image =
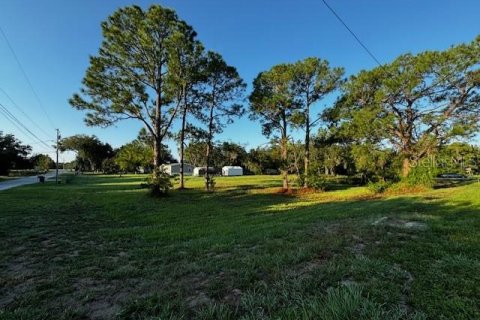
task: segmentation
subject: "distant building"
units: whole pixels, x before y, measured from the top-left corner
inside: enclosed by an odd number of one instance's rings
[[[181,164],[179,163],[172,163],[170,164],[166,164],[162,165],[163,170],[168,174],[171,176],[180,174]],[[184,175],[192,175],[194,168],[194,166],[190,164],[186,163],[184,163]]]
[[[239,166],[224,166],[222,169],[222,175],[225,176],[242,176],[243,174],[243,168]]]
[[[204,176],[206,172],[206,167],[195,167],[193,170],[193,176]],[[213,167],[209,167],[208,170],[209,173],[212,174],[216,174],[217,172],[217,170]]]

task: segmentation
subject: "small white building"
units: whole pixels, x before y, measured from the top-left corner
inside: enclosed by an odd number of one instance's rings
[[[206,167],[195,167],[193,170],[193,176],[204,176],[206,172]],[[208,171],[210,174],[214,174],[216,173],[216,169],[214,167],[210,167],[209,166]]]
[[[222,169],[222,175],[225,176],[242,176],[243,174],[243,168],[239,166],[224,166]]]
[[[165,173],[169,174],[171,176],[180,174],[181,164],[179,163],[174,163],[170,164],[166,164],[162,165],[162,167]],[[188,176],[192,175],[194,168],[194,166],[190,164],[186,163],[184,163],[184,175]]]

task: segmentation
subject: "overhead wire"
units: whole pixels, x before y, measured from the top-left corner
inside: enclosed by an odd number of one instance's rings
[[[0,87],[0,92],[2,92],[9,100],[14,107],[22,113],[25,118],[26,118],[36,127],[37,127],[46,137],[51,138],[53,137],[49,134],[32,119],[30,117],[11,97],[7,92]]]
[[[52,120],[37,93],[33,86],[31,81],[18,57],[9,40],[3,29],[2,29],[0,25],[0,32],[4,38],[6,42],[9,49],[13,55],[22,73],[25,78],[27,83],[31,90],[41,109],[42,109],[52,128],[55,128],[55,125],[54,125]]]
[[[384,67],[380,62],[378,58],[374,55],[357,35],[347,24],[333,8],[329,4],[326,0],[322,0],[322,1],[327,8],[336,18],[347,30],[355,39],[359,44],[375,62],[377,64],[381,67],[384,68]],[[310,125],[312,126],[322,119],[322,117],[319,117],[313,121]]]
[[[21,130],[23,133],[28,132],[28,134],[40,143],[48,148],[53,149],[53,147],[48,145],[43,141],[34,133],[14,115],[2,104],[0,102],[0,111],[1,109],[3,115],[13,124],[18,128],[20,129],[20,127],[24,129],[24,130],[25,131]]]
[[[360,45],[367,53],[378,65],[382,67],[382,65],[380,62],[372,52],[361,40],[356,34],[347,24],[339,15],[328,3],[326,0],[321,0],[324,4],[337,19],[348,31],[356,40]]]
[[[28,141],[33,141],[31,137],[29,135],[27,131],[26,131],[20,126],[11,118],[7,112],[3,111],[2,107],[1,109],[0,107],[0,114],[1,114],[13,125],[22,133],[28,138]]]

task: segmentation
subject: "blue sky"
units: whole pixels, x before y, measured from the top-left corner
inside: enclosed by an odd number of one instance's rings
[[[136,4],[146,8],[154,2],[146,1],[72,0],[2,0],[0,7],[0,26],[9,39],[52,123],[48,119],[9,50],[4,38],[0,34],[0,87],[45,131],[52,134],[47,136],[30,122],[0,91],[0,103],[5,106],[43,140],[54,139],[54,128],[59,127],[63,136],[80,133],[93,134],[117,147],[135,138],[142,124],[133,121],[124,122],[108,129],[85,127],[82,113],[71,108],[67,102],[70,96],[80,88],[81,81],[88,64],[88,57],[97,53],[101,39],[100,23],[119,7]],[[257,73],[279,63],[291,62],[311,56],[316,56],[329,60],[332,66],[343,66],[348,74],[374,67],[375,63],[319,0],[240,0],[164,0],[156,3],[175,9],[180,17],[194,27],[205,46],[222,54],[227,62],[236,67],[249,86]],[[447,48],[451,45],[473,40],[480,32],[480,2],[476,0],[435,0],[328,0],[330,4],[356,33],[382,63],[390,61],[402,53]],[[251,148],[269,141],[262,136],[260,125],[244,117],[225,129],[218,139],[241,143]],[[14,134],[34,147],[34,152],[53,152],[21,132],[0,115],[0,130]],[[330,100],[315,106],[318,113]],[[65,154],[61,159],[70,160],[73,155]],[[172,150],[176,155],[176,147],[172,144]]]

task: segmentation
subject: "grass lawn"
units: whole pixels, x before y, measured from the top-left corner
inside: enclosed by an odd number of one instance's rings
[[[143,176],[78,176],[65,185],[31,185],[0,192],[0,319],[107,319],[116,317],[122,319],[449,319],[480,319],[480,184],[476,182],[466,185],[412,194],[375,197],[365,188],[344,186],[328,192],[315,194],[277,194],[280,178],[273,176],[254,176],[217,178],[217,193],[203,193],[201,178],[187,179],[189,190],[172,192],[169,198],[151,199],[139,185]]]

